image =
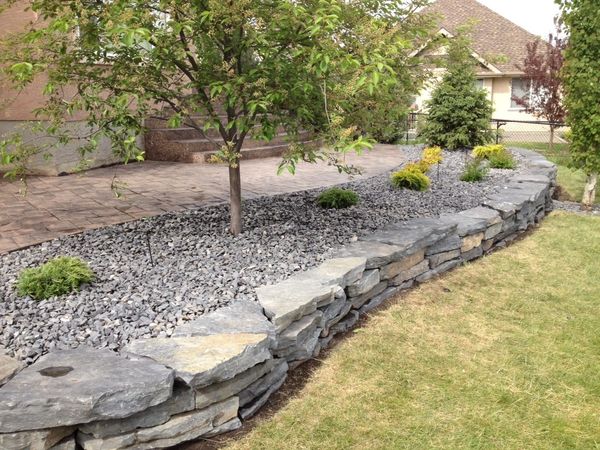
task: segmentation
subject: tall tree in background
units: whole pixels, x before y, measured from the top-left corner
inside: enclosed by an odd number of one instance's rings
[[[423,137],[431,144],[447,148],[451,150],[482,145],[492,140],[492,134],[490,125],[494,108],[485,91],[476,85],[475,60],[470,49],[471,40],[468,36],[468,28],[464,28],[455,36],[448,39],[447,46],[447,70],[442,80],[435,88],[430,99],[426,104],[428,112],[427,120],[422,133]]]
[[[81,149],[83,155],[94,150],[101,139],[110,138],[115,152],[126,160],[144,157],[136,142],[144,130],[144,118],[164,115],[165,105],[170,115],[164,118],[172,128],[184,124],[205,133],[211,128],[219,131],[220,159],[229,165],[231,232],[238,235],[242,230],[240,151],[247,136],[270,141],[281,127],[294,139],[300,130],[313,131],[325,145],[319,149],[294,145],[279,167],[294,172],[297,162],[327,160],[341,170],[348,170],[342,155],[373,146],[358,123],[348,123],[348,116],[360,117],[361,99],[401,85],[417,91],[415,84],[406,80],[418,79],[418,64],[406,64],[413,50],[428,39],[428,19],[415,13],[429,0],[195,0],[191,1],[165,0],[33,0],[31,6],[41,19],[24,32],[11,37],[0,51],[0,65],[16,87],[24,87],[44,75],[46,103],[38,112],[45,134],[56,136],[56,148],[82,136],[72,136],[64,129],[65,119],[78,113],[86,118],[89,132]],[[0,163],[11,163],[17,172],[35,149],[16,135],[0,144]],[[0,5],[14,4],[17,0],[0,0]]]
[[[565,103],[567,110],[567,121],[572,130],[571,154],[575,165],[585,171],[588,176],[583,196],[582,202],[585,207],[591,207],[595,198],[597,181],[600,170],[600,32],[600,10],[597,0],[556,0],[562,8],[562,20],[565,24],[568,37],[563,74],[565,93]]]
[[[525,58],[519,67],[524,73],[524,78],[529,80],[531,84],[531,95],[525,98],[513,97],[513,99],[519,106],[523,107],[526,112],[550,122],[550,151],[552,151],[554,142],[554,136],[556,128],[554,124],[564,122],[566,115],[566,109],[563,104],[564,96],[561,76],[567,39],[561,36],[560,28],[558,26],[555,34],[550,34],[547,42],[540,40],[533,41],[527,45]]]

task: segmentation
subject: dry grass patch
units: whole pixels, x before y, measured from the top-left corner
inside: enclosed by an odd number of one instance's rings
[[[374,315],[367,325],[333,351],[303,390],[273,417],[265,420],[240,441],[230,443],[229,449],[447,449],[600,448],[600,257],[600,219],[555,213],[532,235],[509,248],[422,286],[401,298],[390,308]]]

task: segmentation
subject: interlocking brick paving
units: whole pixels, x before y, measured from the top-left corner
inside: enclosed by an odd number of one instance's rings
[[[83,173],[59,177],[29,177],[25,184],[0,180],[0,254],[56,238],[65,235],[169,212],[186,210],[228,201],[228,189],[227,166],[146,161],[146,162],[95,169]],[[301,164],[295,175],[288,174],[276,175],[279,158],[241,161],[243,198],[247,198],[291,192],[342,183],[350,179],[348,175],[338,173],[335,167],[324,164]],[[353,154],[347,156],[347,162],[364,169],[361,177],[367,177],[387,171],[403,162],[404,157],[400,147],[388,145],[378,145],[371,151],[359,156]],[[117,198],[110,186],[114,178],[121,184],[121,198]]]

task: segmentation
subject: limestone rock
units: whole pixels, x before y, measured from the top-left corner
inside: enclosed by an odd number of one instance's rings
[[[322,327],[323,311],[318,310],[310,314],[293,323],[279,334],[277,338],[277,343],[274,352],[277,354],[279,350],[287,348],[296,345],[296,343],[304,341],[307,335],[308,335],[318,327]]]
[[[482,206],[477,207],[462,211],[458,213],[458,215],[472,218],[485,220],[488,227],[496,224],[501,223],[502,219],[499,213],[493,209]]]
[[[149,428],[140,429],[133,432],[104,439],[98,439],[84,433],[78,433],[77,442],[86,450],[138,450],[157,449],[171,447],[184,442],[196,439],[212,431],[216,428],[236,418],[239,405],[238,398],[234,397],[225,401],[211,405],[207,408],[193,411],[174,416],[167,422],[161,425]]]
[[[216,436],[234,431],[241,428],[242,424],[241,420],[237,417],[225,423],[214,428],[209,432],[201,436],[204,438],[210,438]]]
[[[476,247],[480,246],[482,241],[484,238],[484,234],[485,233],[481,232],[476,234],[470,235],[463,238],[461,244],[461,252],[464,253],[468,252]]]
[[[277,360],[278,364],[267,374],[250,385],[239,394],[239,398],[240,408],[247,405],[259,397],[272,386],[277,384],[281,379],[286,377],[289,369],[288,363],[284,360]]]
[[[344,333],[351,329],[358,321],[360,316],[358,311],[352,310],[349,314],[331,328],[331,333],[336,334],[340,333]]]
[[[242,300],[230,305],[207,313],[192,321],[176,327],[173,336],[207,336],[217,334],[231,334],[240,333],[267,334],[273,338],[275,335],[275,329],[273,325],[265,316],[262,308],[257,302],[248,300]]]
[[[462,262],[462,260],[452,260],[444,263],[440,265],[434,269],[428,271],[418,276],[415,280],[419,283],[422,283],[431,279],[432,278],[452,269],[459,266]]]
[[[346,245],[336,253],[336,257],[362,257],[366,258],[366,270],[370,269],[379,268],[403,257],[405,252],[405,248],[373,241],[358,241],[353,243]]]
[[[308,314],[314,312],[318,306],[326,306],[334,301],[335,295],[339,288],[338,285],[327,286],[318,284],[309,280],[298,280],[294,278],[275,285],[263,286],[256,289],[256,293],[260,304],[264,309],[265,313],[274,325],[278,334],[293,322]]]
[[[493,238],[499,234],[502,230],[503,222],[499,222],[499,223],[489,226],[485,232],[484,237],[485,240],[489,240]]]
[[[440,220],[449,222],[457,225],[457,234],[461,237],[477,233],[482,232],[486,229],[487,225],[487,219],[481,218],[471,217],[467,215],[453,214],[445,214],[440,216]]]
[[[318,283],[325,286],[336,285],[346,287],[360,279],[366,266],[366,258],[362,257],[349,257],[345,258],[337,258],[326,260],[319,266],[315,268],[297,275],[295,278],[305,280],[309,280],[314,283]]]
[[[97,420],[124,418],[165,401],[171,396],[174,378],[173,371],[153,361],[139,358],[125,358],[107,350],[98,350],[82,347],[75,350],[59,351],[48,354],[21,372],[0,389],[0,432],[10,432],[48,428],[85,423]]]
[[[171,416],[192,410],[196,407],[195,394],[193,389],[183,383],[176,381],[173,390],[173,394],[167,401],[125,418],[121,419],[98,421],[85,424],[79,426],[79,430],[84,433],[89,434],[97,438],[104,438],[110,436],[114,436],[132,431],[141,428],[146,428],[160,425],[168,421]]]
[[[448,236],[456,231],[456,224],[449,224],[437,219],[414,219],[409,221],[390,225],[383,230],[372,234],[364,238],[365,241],[374,241],[403,248],[405,256],[411,254],[418,250],[432,245]]]
[[[483,249],[480,245],[464,253],[462,253],[461,257],[463,261],[470,261],[477,258],[481,257],[483,254]]]
[[[389,283],[388,280],[386,280],[379,283],[369,291],[365,293],[360,296],[350,299],[351,304],[352,308],[357,309],[359,308],[368,301],[381,293],[387,288]]]
[[[0,449],[5,450],[46,450],[52,448],[60,443],[64,438],[73,434],[75,427],[58,427],[49,429],[30,431],[26,431],[14,433],[0,434]]]
[[[268,388],[261,396],[245,407],[240,409],[239,414],[242,419],[245,420],[251,417],[256,414],[261,407],[265,404],[271,395],[275,392],[282,386],[285,381],[287,377],[287,371],[283,376]]]
[[[7,382],[19,371],[23,368],[23,364],[15,359],[8,356],[4,354],[0,353],[0,386],[4,385]]]
[[[49,449],[51,450],[77,450],[77,445],[75,437],[75,434],[72,435],[67,437],[62,440],[54,446]]]
[[[387,280],[393,278],[402,272],[407,270],[423,261],[425,253],[425,249],[421,249],[397,261],[389,264],[381,268],[381,272],[380,276],[381,280]]]
[[[425,251],[427,256],[435,254],[443,253],[458,249],[460,248],[461,244],[461,238],[457,234],[453,234],[431,246]]]
[[[452,250],[447,252],[435,254],[430,256],[429,259],[431,268],[434,269],[438,266],[447,261],[449,261],[460,257],[461,253],[460,249],[455,249],[457,250]]]
[[[390,285],[394,286],[398,286],[411,279],[415,278],[429,270],[429,260],[425,260],[417,265],[399,274],[398,276],[391,280]]]
[[[359,309],[360,314],[364,314],[369,312],[378,307],[386,301],[390,299],[396,295],[402,290],[410,288],[414,282],[411,280],[401,286],[389,287],[379,294],[373,297]]]
[[[276,359],[270,359],[262,363],[257,365],[249,369],[230,380],[209,386],[201,390],[196,392],[196,409],[200,409],[238,394],[243,390],[260,378],[272,370],[276,363]]]
[[[375,287],[380,281],[380,272],[377,268],[372,270],[368,270],[364,272],[360,280],[357,281],[347,287],[347,292],[349,297],[355,297],[363,294],[369,291]]]
[[[150,358],[175,370],[177,377],[196,389],[215,383],[227,380],[257,364],[263,362],[271,357],[269,350],[270,340],[267,334],[259,334],[239,333],[189,337],[157,338],[138,340],[132,342],[126,347],[127,351]]]

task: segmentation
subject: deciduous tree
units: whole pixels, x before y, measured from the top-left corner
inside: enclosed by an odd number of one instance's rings
[[[32,6],[41,20],[8,42],[0,61],[8,69],[7,74],[17,86],[26,86],[42,73],[48,78],[44,90],[48,102],[37,113],[48,122],[45,130],[56,137],[59,145],[75,138],[64,131],[65,118],[78,113],[84,113],[90,131],[82,148],[82,154],[93,151],[100,139],[108,137],[117,153],[126,159],[143,158],[136,139],[144,132],[144,118],[162,115],[166,106],[169,112],[168,125],[174,128],[184,124],[206,133],[210,129],[218,130],[221,149],[219,156],[229,166],[231,230],[236,235],[242,231],[240,151],[247,135],[269,141],[282,126],[293,140],[300,130],[313,131],[324,144],[321,149],[294,145],[279,169],[294,172],[297,162],[327,160],[342,170],[349,170],[340,155],[370,147],[373,143],[357,123],[348,123],[348,115],[357,115],[358,99],[418,78],[418,64],[406,64],[413,50],[427,40],[427,18],[415,13],[428,0],[226,0],[109,0],[32,0]],[[19,166],[20,156],[26,157],[33,149],[17,137],[3,141],[3,161]],[[410,82],[405,85],[416,90],[415,83]]]
[[[588,176],[582,201],[584,206],[589,207],[594,203],[598,174],[600,170],[600,33],[600,9],[596,0],[557,0],[562,9],[562,18],[568,33],[568,43],[565,53],[563,75],[565,90],[565,103],[567,110],[567,121],[572,130],[572,140],[570,149],[574,165],[584,170]]]

